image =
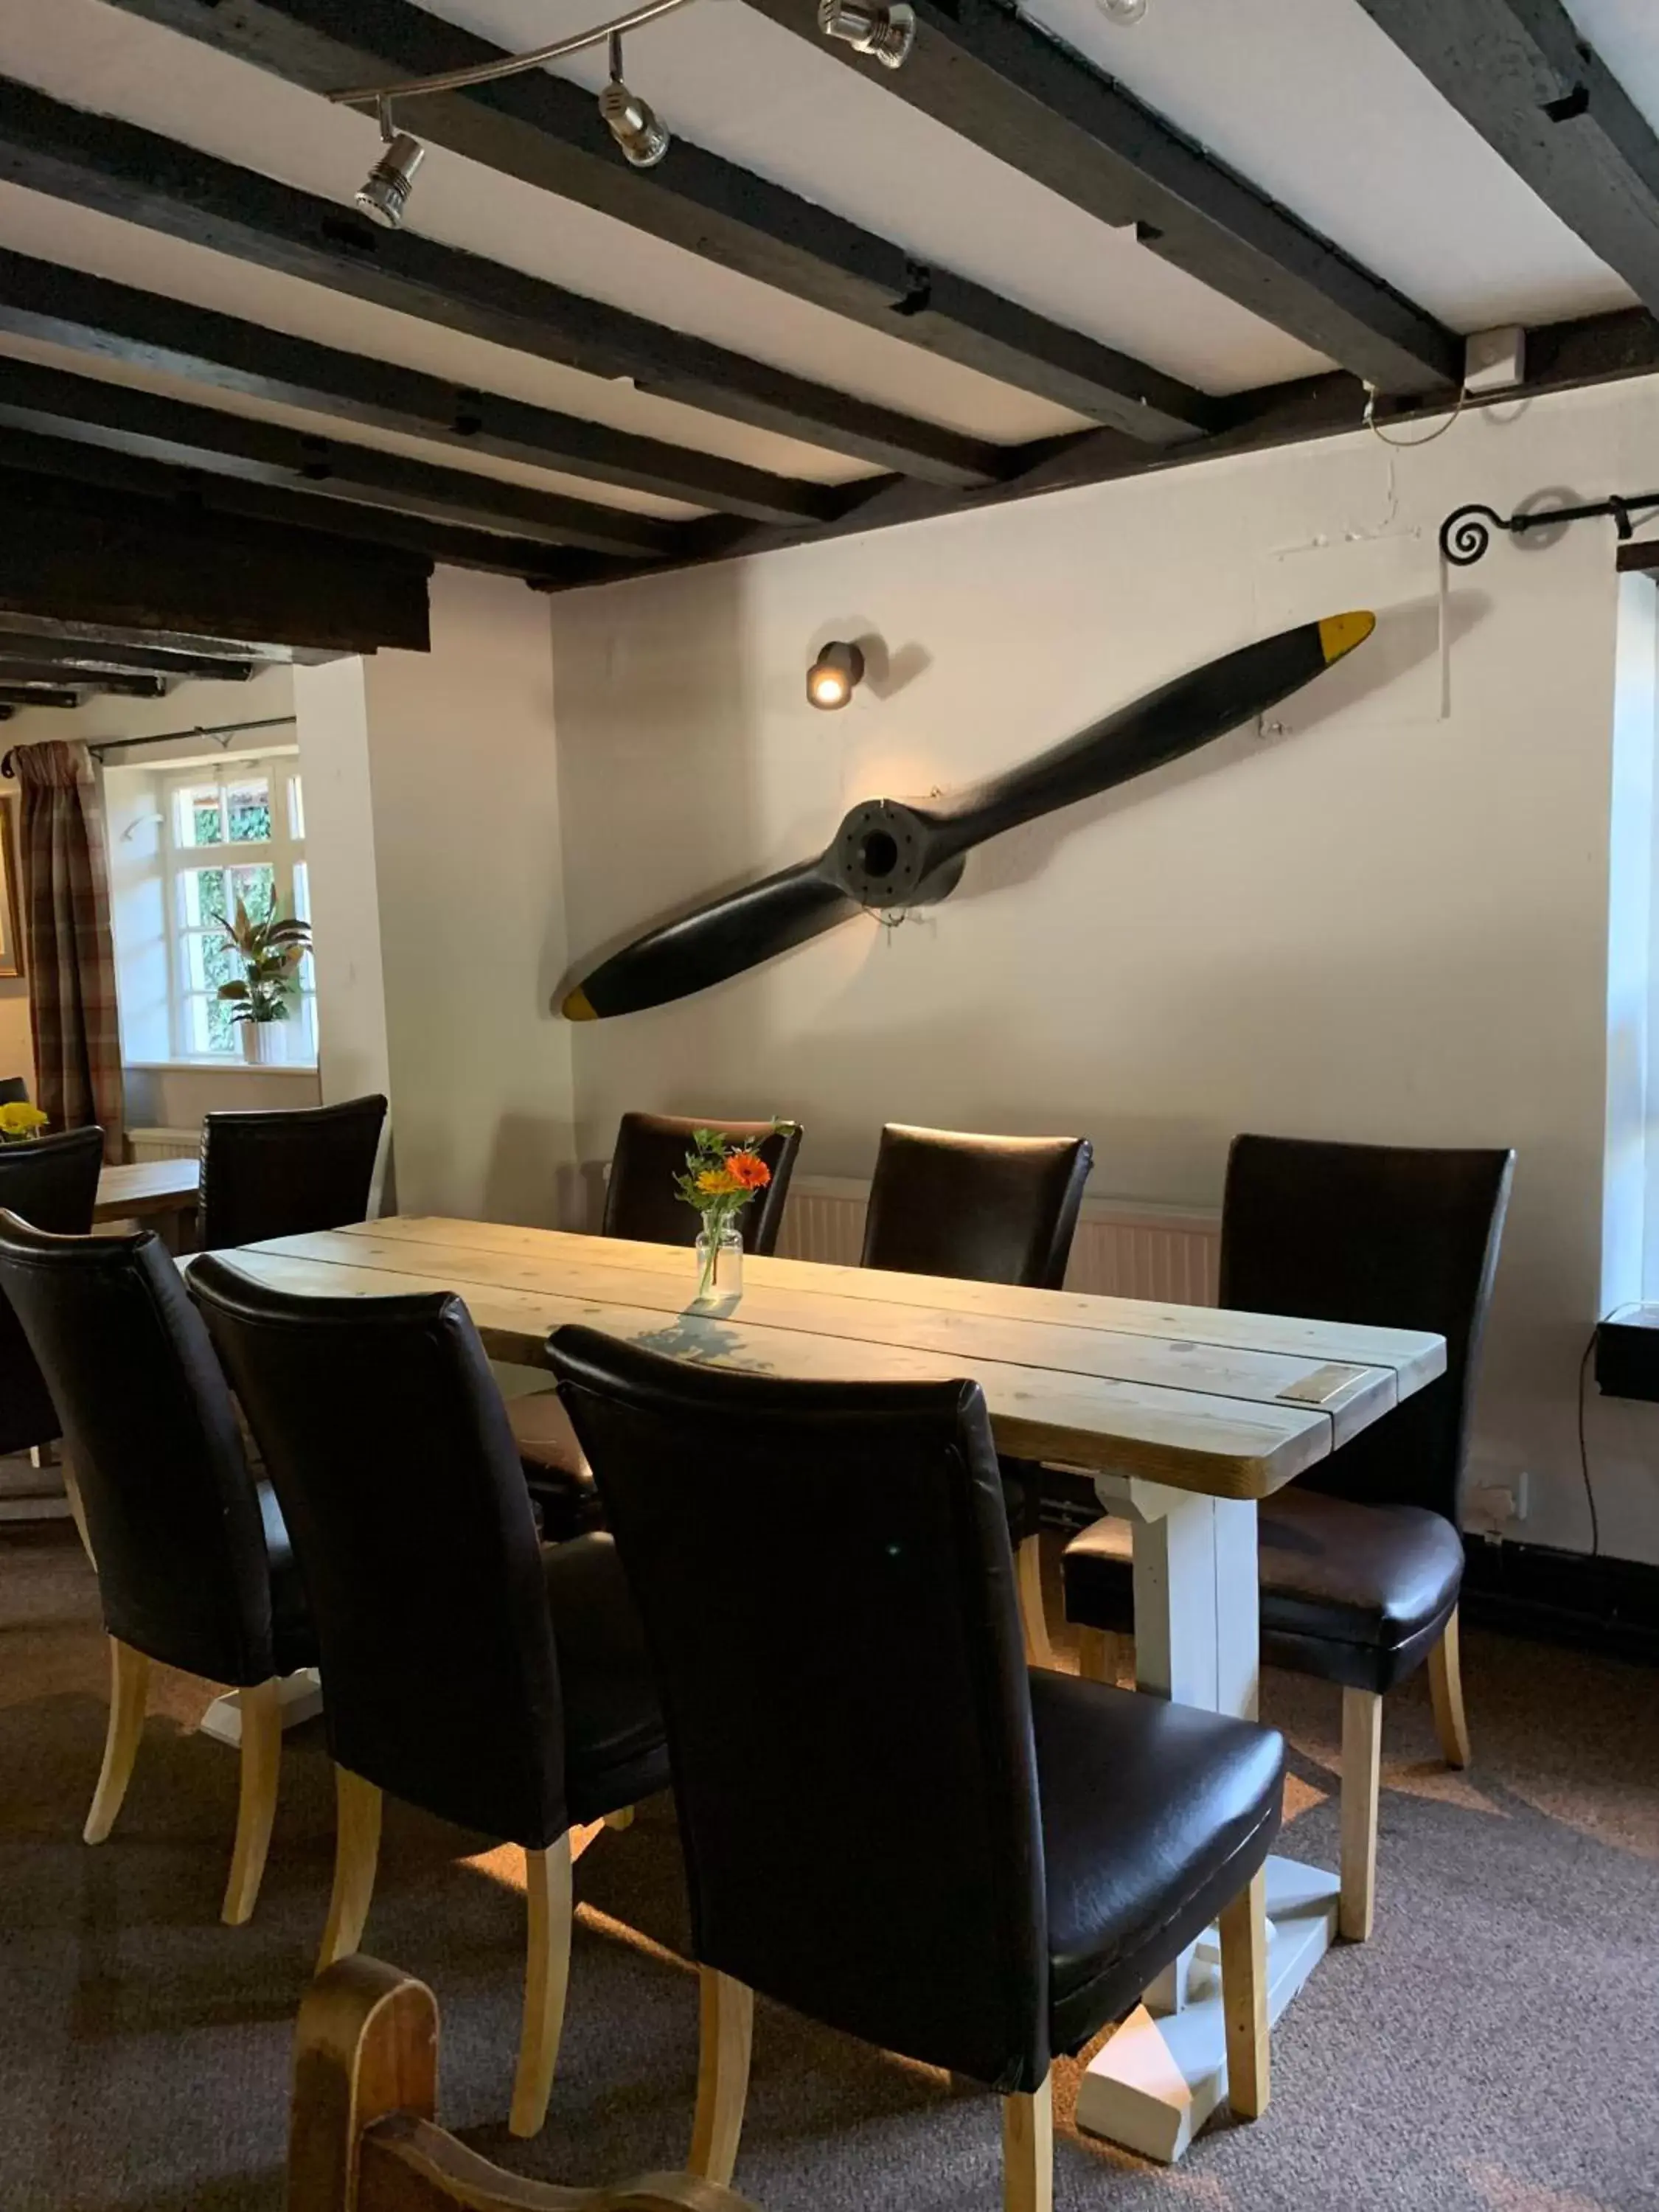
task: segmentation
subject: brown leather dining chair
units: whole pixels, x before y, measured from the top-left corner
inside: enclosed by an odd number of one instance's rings
[[[39,1229],[61,1236],[85,1236],[91,1232],[103,1152],[104,1131],[94,1126],[21,1143],[0,1145],[0,1206]],[[0,1296],[0,1455],[34,1449],[56,1441],[64,1431],[52,1396],[9,1304]],[[81,1511],[71,1469],[65,1470],[72,1508]]]
[[[890,1124],[883,1129],[866,1211],[861,1266],[870,1268],[1049,1289],[1062,1288],[1093,1152],[1088,1139],[985,1136]],[[1040,1534],[1043,1474],[1037,1462],[1002,1462],[1011,1533],[1016,1540],[1021,1609],[1028,1656],[1035,1664],[1054,1665],[1042,1594]]]
[[[1263,1865],[1279,1823],[1285,1745],[1257,1725],[1025,1666],[1000,1479],[983,1397],[975,1383],[811,1383],[696,1366],[569,1327],[550,1340],[549,1357],[594,1471],[644,1626],[664,1704],[701,1984],[702,2057],[690,2167],[724,2185],[732,2177],[746,2100],[754,1991],[890,2051],[962,2075],[1002,2096],[1006,2212],[1033,2212],[1052,2202],[1051,2063],[1132,2008],[1155,1976],[1219,1915],[1231,2102],[1241,2118],[1260,2112],[1267,2098]]]
[[[338,1227],[366,1218],[387,1101],[377,1093],[340,1103],[313,1108],[210,1113],[203,1121],[198,1239],[202,1250],[216,1250]]]
[[[1447,1763],[1462,1768],[1470,1759],[1461,1677],[1457,1608],[1463,1562],[1460,1507],[1480,1355],[1513,1174],[1513,1152],[1377,1146],[1243,1135],[1232,1144],[1224,1198],[1219,1304],[1237,1310],[1435,1332],[1447,1340],[1447,1370],[1259,1508],[1261,1651],[1265,1662],[1343,1688],[1340,1932],[1348,1940],[1364,1940],[1373,1926],[1382,1698],[1427,1659],[1437,1735]],[[1097,1522],[1069,1545],[1063,1561],[1067,1618],[1084,1629],[1085,1666],[1100,1673],[1112,1668],[1111,1639],[1133,1633],[1130,1526],[1116,1518]]]
[[[607,1237],[686,1247],[695,1244],[702,1218],[677,1194],[675,1184],[697,1131],[707,1128],[759,1154],[771,1171],[771,1182],[743,1211],[738,1224],[746,1252],[769,1257],[776,1247],[802,1139],[799,1123],[714,1121],[632,1112],[623,1115],[610,1167],[601,1231]],[[508,1416],[526,1477],[546,1536],[554,1540],[602,1526],[602,1510],[590,1473],[556,1393],[549,1388],[508,1400]]]
[[[258,1442],[288,1520],[316,1626],[337,1803],[336,1869],[321,1965],[356,1951],[372,1899],[385,1791],[439,1818],[521,1845],[526,1856],[528,1927],[523,2027],[509,2124],[515,2136],[534,2136],[544,2119],[562,2027],[573,1914],[571,1829],[626,1811],[669,1779],[663,1731],[641,1632],[610,1537],[595,1534],[556,1547],[540,1547],[500,1395],[471,1320],[459,1298],[441,1292],[379,1298],[295,1297],[268,1289],[229,1261],[209,1256],[192,1264],[190,1285]]]
[[[0,1212],[0,1291],[22,1331],[62,1417],[109,1642],[112,1687],[106,1753],[84,1832],[88,1844],[104,1842],[123,1804],[143,1729],[151,1662],[241,1690],[240,1792],[236,1837],[221,1917],[234,1926],[251,1917],[261,1882],[275,1814],[282,1743],[281,1678],[316,1662],[316,1646],[281,1512],[270,1488],[251,1474],[228,1386],[172,1258],[155,1234],[58,1237]]]

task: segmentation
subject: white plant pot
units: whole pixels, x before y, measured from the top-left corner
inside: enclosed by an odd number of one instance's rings
[[[240,1024],[244,1058],[246,1064],[258,1066],[282,1064],[286,1059],[283,1024],[275,1022],[258,1022],[249,1020]]]

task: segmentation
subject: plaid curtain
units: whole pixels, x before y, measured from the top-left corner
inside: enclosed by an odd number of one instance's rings
[[[83,744],[55,740],[15,748],[12,764],[21,787],[20,858],[23,935],[40,1104],[55,1131],[99,1123],[105,1132],[105,1158],[116,1162],[123,1157],[125,1110],[113,945],[111,927],[101,797],[88,750]]]

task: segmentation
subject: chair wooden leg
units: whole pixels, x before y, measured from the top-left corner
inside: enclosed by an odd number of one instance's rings
[[[635,1814],[635,1808],[629,1806],[617,1810],[605,1817],[605,1826],[614,1832],[624,1832],[633,1825]]]
[[[374,1886],[380,1833],[382,1802],[380,1789],[337,1764],[335,1770],[337,1797],[337,1841],[333,1887],[318,1968],[319,1974],[339,1959],[358,1951]]]
[[[1052,1670],[1057,1665],[1048,1628],[1042,1584],[1040,1536],[1034,1532],[1020,1540],[1017,1558],[1018,1597],[1027,1664]]]
[[[510,2133],[518,2137],[533,2137],[544,2124],[559,2050],[568,1987],[573,1911],[572,1858],[568,1832],[544,1850],[526,1850],[527,1948],[523,2027],[509,2122]]]
[[[1254,2120],[1267,2110],[1270,2097],[1270,2041],[1268,2015],[1267,1936],[1265,1905],[1267,1874],[1263,1869],[1218,1915],[1230,2105],[1237,2118]]]
[[[1459,1614],[1455,1608],[1440,1642],[1431,1650],[1429,1659],[1429,1676],[1435,1723],[1443,1757],[1449,1766],[1460,1769],[1468,1766],[1471,1753],[1462,1683]]]
[[[752,2039],[753,1992],[747,1985],[705,1966],[700,1966],[700,2051],[697,2095],[689,2167],[694,2174],[723,2187],[732,2181],[746,2106]]]
[[[225,1925],[244,1925],[253,1911],[264,1872],[276,1811],[282,1753],[283,1718],[280,1680],[276,1676],[240,1692],[241,1724],[239,1814],[231,1867],[221,1913]]]
[[[1004,2212],[1052,2212],[1054,2180],[1052,2073],[1035,2093],[1009,2094],[1003,2099]]]
[[[87,1844],[99,1844],[107,1837],[123,1802],[129,1784],[144,1723],[149,1665],[149,1657],[112,1637],[109,1639],[111,1685],[107,1731],[101,1771],[82,1834]]]
[[[96,1565],[82,1501],[72,1460],[65,1448],[61,1455],[60,1472],[71,1517],[88,1561],[96,1571]]]
[[[1379,1802],[1382,1700],[1379,1694],[1347,1687],[1343,1692],[1340,1887],[1339,1903],[1339,1932],[1346,1941],[1365,1942],[1372,1933]]]
[[[438,2023],[435,2000],[427,1986],[374,1960],[353,1956],[313,1983],[301,2003],[295,2037],[286,2202],[291,2212],[357,2212],[361,2148],[365,2132],[392,2115],[429,2122],[435,2118]]]

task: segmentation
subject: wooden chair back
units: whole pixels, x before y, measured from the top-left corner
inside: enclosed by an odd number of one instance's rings
[[[658,2174],[592,2191],[532,2183],[495,2166],[434,2124],[438,2027],[436,2000],[425,1984],[358,1954],[337,1962],[315,1981],[301,2005],[297,2027],[286,2201],[287,2212],[755,2212],[731,2191],[686,2174]]]

